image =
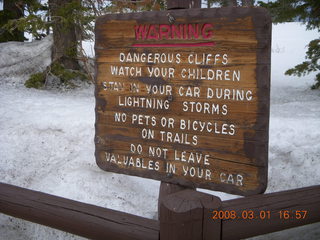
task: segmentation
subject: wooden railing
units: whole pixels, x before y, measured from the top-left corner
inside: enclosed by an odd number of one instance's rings
[[[116,240],[133,239],[145,239],[152,240],[159,239],[159,221],[148,219],[141,217],[117,211],[75,201],[47,194],[18,187],[6,184],[0,183],[0,212],[16,217],[51,227],[91,239],[112,239]]]
[[[115,240],[138,239],[144,240],[153,239],[167,240],[178,239],[202,240],[207,239],[240,239],[282,230],[320,221],[320,185],[292,190],[248,197],[221,202],[220,198],[207,194],[198,192],[194,190],[184,190],[168,195],[161,201],[159,220],[154,220],[67,199],[2,183],[0,183],[0,212],[9,215],[58,229],[91,239],[111,239]],[[220,217],[212,212],[214,211],[220,213]]]
[[[227,201],[222,202],[222,209],[227,210],[234,210],[240,212],[247,211],[254,211],[256,218],[254,219],[240,220],[224,220],[222,223],[222,239],[233,239],[246,238],[277,231],[308,224],[318,222],[320,221],[320,185],[309,187],[274,193],[253,196],[244,198]],[[262,217],[263,213],[269,214],[270,211],[270,220],[267,215],[263,220]]]

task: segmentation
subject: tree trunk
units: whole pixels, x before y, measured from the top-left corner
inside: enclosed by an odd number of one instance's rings
[[[0,27],[1,27],[6,24],[9,20],[18,19],[24,16],[23,8],[23,4],[19,1],[8,0],[4,0],[3,3],[3,12],[1,18],[1,22]],[[7,32],[9,31],[4,31],[2,34],[0,42],[13,41],[24,41],[24,32],[16,29],[11,33]]]
[[[228,0],[228,5],[233,7],[237,7],[237,0]]]
[[[241,0],[243,8],[244,7],[248,7],[253,6],[254,1],[252,0]]]
[[[64,8],[69,4],[75,2],[80,3],[81,0],[49,0],[49,8],[51,19],[54,23],[52,28],[53,30],[53,42],[54,40],[52,51],[52,62],[57,62],[61,64],[68,69],[79,70],[80,68],[77,59],[77,45],[80,40],[80,34],[77,34],[76,30],[76,25],[74,22],[68,21],[68,24],[63,24],[62,18],[63,19],[67,18],[71,16],[64,16],[62,15],[69,11],[60,11]]]
[[[220,1],[219,1],[222,7],[237,7],[237,0],[222,0]]]

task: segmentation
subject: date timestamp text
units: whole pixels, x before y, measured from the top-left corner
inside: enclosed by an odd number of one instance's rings
[[[210,217],[214,220],[232,220],[236,219],[249,220],[255,219],[266,220],[273,218],[277,218],[285,220],[292,219],[297,219],[297,220],[306,218],[308,214],[308,210],[281,210],[276,212],[272,212],[268,210],[244,210],[240,211],[228,210],[213,210],[215,211],[211,211],[212,217]]]

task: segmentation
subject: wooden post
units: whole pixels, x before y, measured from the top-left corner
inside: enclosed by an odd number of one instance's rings
[[[167,8],[168,10],[175,9],[180,9],[197,8],[201,8],[201,0],[167,0]]]
[[[188,188],[185,187],[180,185],[168,183],[162,182],[161,183],[159,191],[158,206],[158,217],[160,220],[160,207],[161,203],[165,197],[171,194],[188,189]]]
[[[162,200],[160,207],[160,240],[181,240],[179,239],[188,240],[212,240],[221,239],[221,220],[211,220],[211,214],[212,210],[217,210],[221,207],[221,202],[220,198],[210,195],[192,190],[185,190],[167,196]]]
[[[158,209],[158,216],[160,220],[160,206],[162,201],[166,196],[171,194],[177,192],[188,189],[196,189],[194,188],[189,188],[179,185],[169,183],[161,182],[160,188],[159,190]],[[199,8],[201,8],[201,0],[167,0],[167,8],[168,10],[177,9]]]

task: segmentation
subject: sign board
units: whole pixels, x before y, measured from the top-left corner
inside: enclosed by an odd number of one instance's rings
[[[222,8],[218,9],[195,9],[107,15],[99,18],[96,23],[96,46],[96,134],[95,139],[97,163],[103,170],[155,179],[187,186],[193,186],[243,195],[249,195],[264,192],[267,183],[269,105],[270,65],[271,22],[265,10],[260,8]]]

